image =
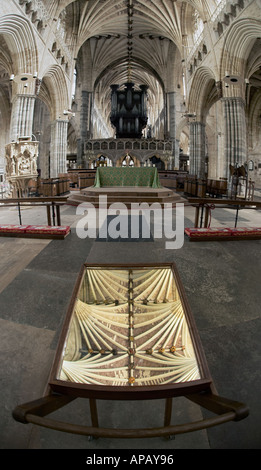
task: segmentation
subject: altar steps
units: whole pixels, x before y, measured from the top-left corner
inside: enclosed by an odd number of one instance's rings
[[[160,188],[128,187],[121,188],[119,187],[106,187],[98,188],[90,187],[83,189],[77,193],[75,192],[69,196],[67,203],[73,205],[78,205],[85,202],[88,202],[92,204],[96,207],[98,207],[100,200],[100,196],[106,196],[107,200],[107,206],[108,206],[114,203],[124,203],[128,209],[134,203],[146,203],[150,205],[154,203],[158,203],[162,205],[169,203],[174,204],[186,202],[179,194],[167,188]]]

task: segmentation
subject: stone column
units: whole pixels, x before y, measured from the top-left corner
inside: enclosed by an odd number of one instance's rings
[[[167,92],[168,112],[168,133],[169,137],[173,142],[173,158],[170,159],[169,165],[169,169],[173,170],[176,165],[175,157],[176,157],[175,149],[176,133],[176,117],[175,92],[169,92],[168,94]]]
[[[82,139],[77,139],[77,165],[79,165],[79,167],[82,163],[82,159],[84,152],[84,145],[82,141]]]
[[[19,138],[29,137],[31,141],[32,134],[33,122],[35,100],[35,96],[31,95],[16,95],[13,102],[12,109],[11,125],[10,138],[11,141],[18,141]]]
[[[175,109],[175,92],[170,92],[167,94],[168,98],[168,127],[169,135],[171,139],[175,139],[176,137],[176,128]]]
[[[176,167],[179,171],[180,159],[180,150],[179,152],[180,146],[180,140],[176,139],[175,140],[175,169]]]
[[[236,166],[236,165],[240,166],[244,164],[247,159],[247,145],[246,128],[245,105],[244,100],[239,97],[222,98],[224,121],[225,135],[224,150],[223,173],[224,175],[229,176],[229,165]]]
[[[67,173],[67,141],[68,121],[62,120],[55,120],[51,125],[51,137],[50,160],[50,178],[57,178],[59,173]]]
[[[92,131],[91,130],[92,126],[91,119],[91,112],[93,103],[92,96],[92,92],[82,91],[81,107],[80,116],[80,138],[78,143],[77,154],[77,162],[79,166],[82,162],[82,158],[84,153],[84,142],[89,138],[91,138]]]
[[[190,125],[190,175],[197,175],[198,178],[205,178],[205,168],[206,146],[206,140],[205,125],[201,122],[191,122]]]

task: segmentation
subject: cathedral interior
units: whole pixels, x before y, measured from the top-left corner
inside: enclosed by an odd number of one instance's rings
[[[7,226],[46,226],[46,207],[48,224],[67,226],[71,230],[63,240],[47,237],[0,236],[0,291],[1,407],[0,432],[2,449],[146,449],[259,449],[261,445],[260,367],[261,295],[260,209],[261,205],[261,0],[0,0],[0,232]],[[178,435],[173,439],[153,438],[135,439],[90,439],[82,435],[65,433],[32,424],[25,425],[14,419],[12,412],[18,405],[38,399],[44,392],[59,340],[63,323],[79,272],[84,263],[103,265],[175,263],[190,306],[214,383],[219,395],[244,403],[249,407],[249,416],[242,420]],[[203,207],[206,213],[204,228],[217,227],[220,231],[237,227],[254,228],[256,236],[228,242],[217,238],[192,243],[186,234],[182,246],[167,248],[167,233],[157,237],[154,230],[162,220],[152,221],[150,237],[122,238],[79,237],[78,225],[84,213],[79,210],[82,202],[97,202],[97,194],[110,194],[112,202],[125,203],[131,195],[124,192],[123,174],[134,176],[136,171],[154,177],[151,192],[145,190],[140,179],[132,191],[136,202],[143,202],[143,193],[157,195],[162,204],[170,198],[173,218],[177,215],[177,204],[184,204],[184,229],[203,228]],[[163,425],[164,405],[161,400],[109,401],[98,400],[99,422],[124,428],[126,423],[143,428]],[[173,421],[199,421],[205,412],[179,396],[173,403]],[[57,414],[83,423],[91,418],[81,398],[79,408],[72,401],[67,411],[59,410]],[[116,172],[122,180],[106,190],[102,193],[102,177]],[[97,229],[95,215],[87,223]]]

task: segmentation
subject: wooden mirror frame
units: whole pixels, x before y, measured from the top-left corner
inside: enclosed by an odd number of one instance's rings
[[[190,432],[215,426],[230,421],[238,421],[247,417],[249,413],[248,407],[244,404],[221,397],[217,393],[209,371],[205,355],[192,313],[181,281],[175,263],[161,264],[156,263],[143,265],[139,264],[130,265],[84,264],[81,269],[77,279],[62,329],[52,368],[44,396],[38,400],[17,406],[13,413],[14,419],[22,423],[31,423],[60,431],[96,437],[125,438],[140,438],[166,436]],[[87,268],[108,269],[122,269],[170,268],[174,277],[187,322],[200,372],[200,379],[195,381],[160,385],[130,387],[126,386],[108,386],[74,383],[57,379],[63,356],[64,346],[75,304],[85,272]],[[100,428],[96,403],[96,399],[103,400],[139,400],[166,399],[164,422],[164,426],[159,428],[139,429],[126,429]],[[172,398],[182,396],[215,414],[215,416],[196,422],[177,425],[170,425],[171,420]],[[53,420],[45,417],[56,410],[65,406],[77,398],[85,398],[89,400],[92,426],[85,426]]]

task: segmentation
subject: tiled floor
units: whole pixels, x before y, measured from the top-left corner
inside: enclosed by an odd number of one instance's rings
[[[261,329],[261,241],[211,242],[191,243],[185,238],[183,248],[176,250],[166,249],[165,240],[153,236],[145,242],[142,237],[138,240],[113,243],[109,238],[103,241],[88,237],[80,239],[77,235],[76,228],[83,215],[76,215],[76,207],[66,206],[62,210],[62,224],[71,225],[72,231],[69,237],[60,241],[0,238],[0,345],[2,364],[0,375],[1,382],[0,445],[2,449],[84,449],[88,450],[115,449],[250,449],[261,447],[261,408],[260,401],[261,377],[260,373],[261,355],[260,333]],[[175,440],[154,439],[126,440],[101,439],[90,441],[85,437],[61,433],[29,425],[23,425],[13,420],[12,411],[16,405],[41,397],[45,387],[57,344],[60,330],[80,267],[85,261],[93,263],[123,263],[176,262],[200,335],[213,379],[220,395],[247,403],[250,408],[250,416],[239,423],[229,423],[209,430],[177,436]],[[98,402],[101,423],[124,427],[128,418],[134,425],[157,426],[162,424],[163,402],[136,403]],[[201,419],[201,411],[195,406],[181,398],[173,403],[173,422]],[[234,222],[234,212],[227,209],[215,209],[212,214],[211,226],[231,226]],[[238,225],[244,226],[261,225],[260,210],[241,210]],[[45,210],[27,209],[22,211],[22,223],[46,224]],[[84,421],[89,412],[83,399],[77,408],[73,402],[68,409],[68,416]],[[17,210],[0,207],[0,223],[18,223]],[[193,226],[194,208],[185,206],[185,226]],[[88,223],[93,225],[96,221],[90,217]]]

